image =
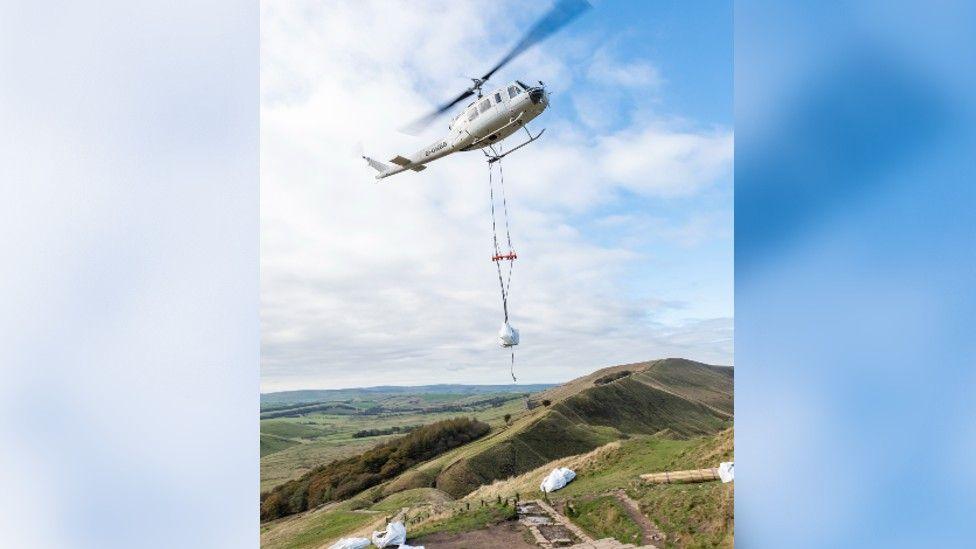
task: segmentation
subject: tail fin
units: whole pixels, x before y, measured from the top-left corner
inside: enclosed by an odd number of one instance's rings
[[[361,155],[364,160],[368,163],[368,165],[378,172],[375,177],[376,181],[383,178],[390,174],[390,172],[396,170],[396,167],[383,163],[365,155]]]
[[[376,170],[382,174],[391,170],[393,167],[383,163],[376,160],[365,155],[361,155],[372,168]]]

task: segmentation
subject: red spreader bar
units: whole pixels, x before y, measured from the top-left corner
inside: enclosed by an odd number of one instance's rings
[[[513,250],[507,254],[502,254],[496,255],[492,257],[492,261],[496,262],[502,260],[513,260],[517,259],[517,255]]]

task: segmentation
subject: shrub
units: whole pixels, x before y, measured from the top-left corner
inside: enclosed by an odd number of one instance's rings
[[[631,375],[632,372],[628,370],[624,370],[619,372],[608,374],[599,378],[597,378],[594,382],[595,385],[603,385]]]

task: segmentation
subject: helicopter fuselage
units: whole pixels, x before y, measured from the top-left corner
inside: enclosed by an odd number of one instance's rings
[[[374,177],[380,179],[409,170],[422,171],[428,163],[456,152],[479,150],[500,142],[541,114],[548,106],[548,95],[543,85],[529,87],[517,80],[483,95],[471,103],[451,121],[448,135],[407,157],[397,156],[390,160],[396,166],[391,166],[366,158],[370,165],[380,172]]]

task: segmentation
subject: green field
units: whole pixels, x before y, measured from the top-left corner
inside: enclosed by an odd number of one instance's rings
[[[517,395],[499,395],[509,400],[497,406],[475,404],[487,395],[449,394],[427,394],[416,397],[397,395],[387,398],[356,401],[364,410],[381,405],[391,411],[377,414],[333,414],[317,413],[296,417],[283,417],[261,420],[261,490],[264,491],[284,482],[299,477],[316,466],[360,453],[399,434],[359,438],[353,436],[357,431],[421,425],[460,416],[473,417],[486,422],[495,427],[503,425],[505,414],[515,415],[524,409],[523,398]],[[442,411],[432,412],[396,411],[422,406],[445,406],[461,406],[465,411]]]
[[[439,384],[441,385],[407,386],[383,386],[362,388],[284,391],[260,394],[261,411],[293,405],[329,401],[337,402],[364,399],[373,399],[380,400],[391,397],[399,396],[414,397],[424,395],[463,395],[468,396],[486,394],[537,392],[553,387],[553,384],[536,384],[518,385],[512,384],[494,385]]]

